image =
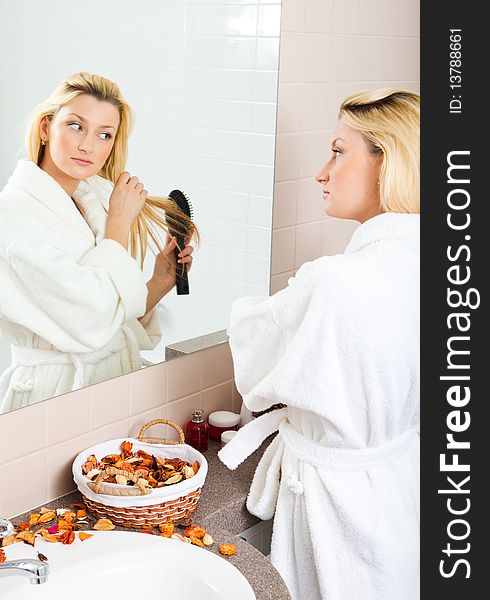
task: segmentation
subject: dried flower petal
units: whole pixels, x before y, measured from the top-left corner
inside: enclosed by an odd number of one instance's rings
[[[53,510],[47,507],[42,507],[39,512],[42,514],[49,512],[53,512],[51,511]]]
[[[178,533],[174,533],[171,537],[171,539],[175,539],[186,543],[191,543],[190,539]]]
[[[108,519],[102,518],[97,521],[93,527],[95,530],[99,530],[103,531],[107,530],[111,530],[115,528],[115,525]]]
[[[92,538],[94,534],[92,534],[85,532],[82,531],[78,533],[80,540],[83,541],[90,538],[91,536]]]
[[[224,555],[235,555],[237,552],[237,547],[232,544],[226,543],[219,545],[219,552]]]
[[[17,534],[17,538],[32,546],[34,546],[35,534],[31,531],[27,530],[25,531],[21,531],[21,532]]]
[[[206,533],[206,531],[203,527],[197,526],[190,526],[184,531],[184,535],[185,535],[189,537],[195,537],[199,539],[202,539]]]
[[[81,518],[86,517],[86,510],[84,509],[78,509],[76,515],[78,520],[79,519],[83,519]]]
[[[56,512],[51,510],[51,511],[44,512],[40,517],[38,521],[38,523],[46,523],[52,520],[56,517]]]
[[[192,544],[202,547],[204,547],[204,544],[202,540],[196,537],[191,535],[190,538],[189,538]]]
[[[0,549],[0,563],[1,563],[5,562],[6,558],[5,553],[3,549]]]
[[[213,544],[214,543],[214,539],[212,537],[209,533],[206,533],[202,539],[203,542],[205,546],[209,546]]]
[[[15,533],[11,535],[6,537],[5,537],[1,540],[2,542],[2,547],[4,547],[17,543],[21,541],[20,539],[17,539],[17,534]]]
[[[46,529],[49,533],[50,534],[55,534],[59,532],[59,525],[57,524],[54,525]]]
[[[34,513],[32,514],[31,514],[29,519],[29,523],[31,526],[37,524],[41,515],[40,513]]]
[[[127,453],[131,452],[133,445],[132,443],[128,441],[125,441],[121,443],[121,449],[122,451]]]
[[[174,531],[174,524],[170,522],[166,522],[168,523],[163,523],[159,524],[159,529],[163,537],[170,537],[173,535]]]
[[[62,543],[67,545],[72,543],[75,539],[75,533],[72,531],[66,531],[59,536],[59,541],[63,542]]]
[[[53,543],[58,542],[59,540],[57,535],[50,534],[46,529],[41,529],[37,531],[37,535],[41,535],[44,540],[48,542]]]
[[[22,522],[20,522],[17,526],[17,530],[20,531],[29,530],[30,526],[30,525],[28,522],[24,521]]]

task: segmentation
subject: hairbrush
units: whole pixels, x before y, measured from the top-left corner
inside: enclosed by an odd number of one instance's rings
[[[189,294],[189,285],[187,267],[185,263],[179,264],[178,261],[178,254],[185,246],[185,236],[180,232],[175,231],[169,224],[169,230],[171,235],[176,237],[178,247],[176,247],[174,251],[176,260],[176,291],[178,295],[184,295]],[[169,198],[173,200],[179,210],[190,219],[193,217],[192,206],[186,195],[181,191],[176,189],[171,191],[168,195]],[[185,223],[182,219],[181,223],[183,228],[185,228]],[[179,221],[178,216],[174,216],[175,220]]]

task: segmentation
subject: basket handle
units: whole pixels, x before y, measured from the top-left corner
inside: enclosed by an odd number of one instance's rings
[[[132,473],[112,466],[108,466],[99,473],[94,481],[86,482],[88,487],[97,494],[100,494],[116,496],[123,496],[146,495],[152,492],[152,488],[148,488],[148,482],[141,477],[136,473]],[[134,486],[127,486],[126,488],[114,487],[114,484],[105,484],[102,480],[109,475],[122,475],[135,484]],[[145,480],[146,485],[142,484]]]
[[[141,427],[139,434],[136,438],[140,441],[151,443],[170,444],[185,444],[185,436],[183,430],[177,424],[170,420],[162,418],[156,419],[150,421]],[[179,436],[179,440],[171,440],[163,438],[144,437],[145,430],[156,424],[166,424],[174,428],[177,432]]]

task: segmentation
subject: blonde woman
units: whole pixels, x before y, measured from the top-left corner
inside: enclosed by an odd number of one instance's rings
[[[173,203],[167,198],[150,197],[139,179],[125,171],[128,138],[133,122],[132,111],[115,83],[98,75],[79,72],[62,81],[49,98],[33,109],[26,137],[27,159],[20,160],[0,196],[0,333],[11,345],[12,363],[0,379],[0,413],[138,369],[143,365],[140,350],[153,349],[161,338],[156,305],[175,285],[175,239],[165,234],[165,218],[175,224]],[[141,268],[150,236],[156,256],[153,277],[146,283]],[[191,267],[193,247],[181,248],[179,262]]]
[[[327,215],[361,222],[343,254],[326,256],[302,266],[286,288],[269,298],[243,298],[233,304],[229,333],[237,386],[248,409],[259,412],[277,403],[287,405],[262,416],[246,425],[220,453],[221,460],[234,469],[272,432],[279,431],[258,465],[247,502],[248,510],[263,519],[274,518],[271,558],[287,584],[294,600],[416,600],[419,596],[419,106],[419,95],[404,90],[387,89],[354,94],[343,101],[331,145],[331,156],[315,178],[322,187]]]

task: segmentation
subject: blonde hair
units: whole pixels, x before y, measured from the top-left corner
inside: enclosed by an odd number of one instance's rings
[[[379,178],[380,194],[380,207],[383,211],[399,213],[420,213],[420,96],[416,93],[396,88],[361,91],[347,97],[341,104],[339,115],[347,125],[360,132],[367,144],[371,155],[383,155]]]
[[[123,98],[119,88],[114,82],[99,75],[86,72],[78,72],[68,77],[59,84],[49,97],[34,108],[30,115],[25,142],[28,159],[40,165],[44,156],[45,146],[41,144],[40,125],[44,118],[53,119],[62,106],[82,94],[89,95],[101,101],[109,102],[118,109],[120,120],[111,152],[104,165],[98,174],[115,185],[121,174],[125,171],[127,156],[128,139],[134,124],[134,112]],[[199,232],[190,219],[177,210],[174,201],[167,197],[148,196],[140,213],[131,226],[129,243],[131,255],[135,258],[139,257],[142,266],[148,247],[148,236],[153,241],[158,251],[162,251],[164,246],[160,230],[168,231],[168,223],[174,232],[183,235],[190,234],[199,243]]]

